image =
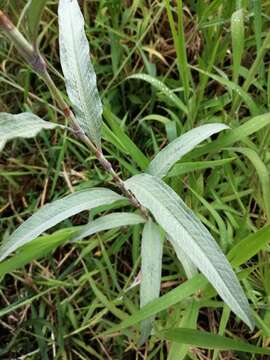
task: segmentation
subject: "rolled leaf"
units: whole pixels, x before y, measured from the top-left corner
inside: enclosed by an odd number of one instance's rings
[[[153,175],[161,178],[165,176],[172,166],[178,161],[186,154],[193,149],[199,144],[206,139],[212,135],[228,128],[228,126],[224,124],[212,123],[214,124],[207,124],[193,129],[182,135],[170,143],[158,153],[155,157],[151,162],[148,168],[148,172]]]
[[[84,20],[79,6],[76,0],[60,0],[58,12],[59,18],[59,33],[60,55],[61,64],[65,79],[67,92],[75,112],[77,120],[82,129],[91,139],[97,147],[100,147],[101,138],[102,110],[102,104],[98,92],[96,81],[96,75],[90,59],[90,53],[89,46],[84,29]]]
[[[5,241],[0,248],[0,261],[2,260],[18,248],[33,240],[42,233],[55,225],[68,218],[83,211],[98,207],[104,205],[108,205],[118,200],[124,199],[123,197],[108,189],[102,188],[93,188],[77,192],[46,205],[39,210],[15,230],[8,240]]]
[[[162,255],[163,247],[163,238],[161,237],[160,230],[157,225],[150,220],[145,224],[142,236],[141,255],[141,273],[140,296],[140,307],[142,307],[153,300],[159,297],[161,280]],[[154,315],[148,319],[144,320],[141,324],[141,343],[145,342],[150,334],[152,328],[152,324],[154,320]]]
[[[9,141],[16,138],[29,138],[34,137],[43,129],[53,129],[58,125],[46,121],[31,113],[27,112],[13,115],[13,114],[6,113],[2,112],[0,115],[0,152],[4,148],[5,144]]]
[[[153,176],[146,174],[141,174],[133,177],[125,182],[127,188],[131,190],[142,204],[151,211],[155,219],[173,239],[172,245],[181,249],[189,256],[193,264],[202,272],[217,291],[220,296],[236,315],[238,315],[250,328],[254,328],[254,322],[247,299],[228,261],[209,232],[195,215],[185,204],[182,200],[169,186],[159,179]]]

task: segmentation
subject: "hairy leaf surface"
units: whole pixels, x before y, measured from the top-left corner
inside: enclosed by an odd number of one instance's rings
[[[75,112],[77,120],[84,131],[99,148],[101,139],[102,111],[102,104],[98,92],[96,81],[96,75],[90,59],[90,51],[89,46],[84,29],[84,20],[79,6],[76,0],[60,0],[58,13],[59,15],[59,30],[60,58],[65,80],[67,92]]]
[[[212,135],[228,128],[228,126],[223,124],[218,124],[215,123],[211,124],[207,124],[193,129],[182,135],[170,143],[158,153],[154,159],[151,162],[147,171],[151,174],[161,178],[164,177],[173,165],[176,162],[182,158],[186,154],[194,148],[200,143],[205,140]]]
[[[141,255],[141,274],[140,297],[140,307],[142,307],[151,301],[159,297],[160,290],[161,276],[162,259],[163,243],[163,238],[161,237],[160,230],[157,225],[150,220],[145,224],[142,236]],[[141,343],[145,342],[150,334],[154,317],[150,317],[150,318],[143,321],[141,325]]]
[[[144,218],[137,214],[131,213],[121,212],[118,212],[106,215],[105,215],[96,219],[96,220],[89,222],[87,225],[83,226],[81,230],[72,241],[76,241],[92,235],[99,232],[119,227],[123,226],[134,225],[145,222]]]
[[[156,220],[173,239],[172,245],[175,247],[179,246],[190,258],[193,263],[206,277],[229,307],[246,323],[253,329],[254,324],[248,302],[244,293],[228,261],[209,232],[189,208],[185,204],[182,200],[169,186],[159,179],[153,176],[146,174],[141,174],[133,177],[126,181],[126,185],[135,195],[141,203],[151,211]]]
[[[5,144],[10,140],[17,138],[29,138],[34,137],[43,129],[53,129],[58,125],[46,121],[33,114],[28,112],[17,114],[11,114],[2,112],[0,115],[0,152],[4,148]]]
[[[39,210],[26,221],[18,227],[8,240],[3,243],[0,249],[0,261],[7,257],[7,256],[18,248],[34,239],[42,233],[55,225],[68,218],[83,211],[98,207],[104,205],[110,204],[118,200],[124,199],[123,197],[108,189],[102,188],[93,188],[77,192],[46,205]]]

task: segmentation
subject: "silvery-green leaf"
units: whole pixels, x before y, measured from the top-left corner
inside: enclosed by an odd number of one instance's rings
[[[230,264],[209,232],[195,215],[185,204],[179,196],[166,184],[161,180],[148,174],[141,174],[133,177],[125,182],[127,188],[131,190],[142,204],[150,210],[156,220],[170,236],[173,240],[173,246],[181,248],[188,255],[195,266],[202,272],[217,291],[220,296],[236,315],[238,315],[250,328],[254,328],[254,322],[247,299]]]
[[[198,273],[197,269],[192,262],[190,258],[184,251],[181,247],[178,246],[176,242],[174,242],[174,239],[168,235],[168,238],[174,248],[176,253],[179,260],[182,265],[188,279],[192,278],[194,276]]]
[[[68,218],[83,211],[98,207],[104,205],[108,205],[118,200],[124,199],[123,197],[108,189],[102,188],[93,188],[77,192],[46,205],[40,209],[15,230],[8,240],[4,242],[0,248],[0,261],[7,257],[7,256],[18,248],[34,239],[42,233],[55,225]]]
[[[163,239],[160,233],[160,229],[158,227],[154,222],[150,220],[145,224],[142,236],[141,255],[141,273],[140,296],[140,307],[142,307],[153,300],[159,297],[160,290],[161,276],[162,259],[163,245]],[[154,317],[144,320],[141,324],[141,343],[145,342],[150,334],[152,327]]]
[[[83,226],[79,233],[71,240],[76,241],[92,235],[99,232],[119,227],[131,225],[135,225],[140,223],[144,223],[145,221],[143,217],[137,214],[133,213],[120,212],[116,212],[111,214],[105,215],[94,220],[88,223],[87,225]]]
[[[27,112],[13,115],[13,114],[6,113],[2,112],[0,115],[0,152],[4,147],[7,142],[15,138],[29,138],[34,137],[43,129],[53,129],[58,125],[46,121],[31,113]]]
[[[59,17],[59,30],[60,58],[65,80],[67,92],[75,112],[77,120],[84,132],[89,136],[96,146],[100,147],[100,141],[101,137],[100,132],[102,121],[102,104],[98,92],[96,81],[96,75],[90,59],[90,53],[89,46],[84,29],[84,20],[79,6],[76,0],[60,0],[58,13]]]
[[[179,161],[182,157],[194,148],[203,141],[212,135],[226,129],[229,129],[227,125],[216,123],[211,124],[207,124],[193,129],[182,135],[170,143],[158,153],[155,157],[151,162],[148,168],[148,172],[153,175],[161,178],[165,176],[175,162]]]

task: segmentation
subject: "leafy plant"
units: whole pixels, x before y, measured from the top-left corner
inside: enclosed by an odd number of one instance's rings
[[[95,155],[101,166],[111,177],[119,192],[99,187],[94,187],[76,192],[46,205],[37,211],[4,241],[0,249],[0,257],[4,273],[8,270],[41,256],[43,251],[47,254],[46,241],[51,242],[52,249],[67,241],[77,241],[99,231],[145,223],[142,233],[141,260],[142,266],[140,300],[142,308],[136,317],[136,313],[115,328],[119,330],[141,321],[142,342],[146,341],[152,330],[154,316],[161,308],[156,311],[154,305],[164,301],[163,308],[183,299],[201,289],[207,288],[207,280],[214,289],[209,290],[213,297],[217,293],[234,313],[253,330],[255,323],[254,318],[246,297],[235,272],[213,237],[195,214],[169,185],[167,180],[179,171],[176,162],[211,136],[225,130],[225,134],[216,140],[195,150],[192,156],[210,153],[231,145],[269,124],[269,115],[261,115],[259,121],[256,117],[232,132],[227,125],[219,123],[210,123],[190,130],[174,140],[162,149],[149,164],[144,155],[137,148],[135,157],[140,167],[145,169],[145,173],[137,174],[124,181],[117,173],[104,153],[104,145],[101,140],[103,107],[98,93],[95,71],[90,60],[89,47],[84,30],[84,21],[77,0],[59,0],[59,13],[60,56],[69,102],[67,103],[48,72],[48,66],[35,45],[39,15],[30,22],[30,30],[34,45],[28,42],[2,11],[0,13],[0,27],[25,59],[46,84],[68,124],[60,127],[69,131]],[[30,138],[43,129],[53,129],[59,125],[50,123],[30,113],[15,114],[0,113],[0,149],[4,147],[7,141],[20,137]],[[194,274],[183,264],[190,279],[179,288],[159,299],[161,277],[163,236],[169,241],[181,263],[186,259],[193,268]],[[255,347],[194,331],[172,329],[165,332],[157,332],[158,337],[178,342],[184,337],[186,344],[201,345],[205,338],[207,347],[221,349],[233,346],[241,351],[257,352]],[[68,218],[83,211],[93,209],[101,210],[131,205],[134,211],[106,214],[85,225],[37,238],[43,233]],[[160,81],[146,74],[135,74],[128,79],[143,80],[151,84],[159,91],[179,110],[188,116],[189,108],[179,97]],[[189,85],[190,77],[184,44],[177,46],[178,68],[183,74],[184,94],[186,102],[190,95]],[[232,19],[233,39],[234,51],[243,37],[242,12],[236,12]],[[240,106],[241,98],[245,101],[252,111],[256,113],[256,104],[241,90],[234,100],[234,107]],[[202,76],[208,76],[237,92],[238,86],[221,77],[202,70]],[[234,54],[233,79],[238,81],[242,49],[238,54]],[[175,44],[179,44],[173,19],[168,0],[166,6]],[[118,127],[119,138],[114,140],[117,146],[125,149],[130,143]],[[268,181],[262,181],[266,206],[269,199],[267,188]],[[179,30],[183,36],[183,25],[182,12],[179,12]],[[120,317],[124,317],[114,305],[109,308]],[[103,301],[107,301],[93,285],[93,290]],[[252,80],[252,73],[245,82],[247,90]],[[190,342],[186,338],[198,335],[198,341]],[[240,30],[236,26],[237,16],[241,17]],[[246,153],[244,149],[232,148],[231,151]],[[219,162],[211,165],[207,162],[204,166],[219,166]],[[182,9],[182,2],[178,1],[178,9]],[[240,257],[232,251],[233,259]],[[196,273],[196,267],[205,277]],[[14,252],[12,259],[5,259]],[[29,256],[30,248],[34,255]],[[248,153],[251,160],[253,155]],[[107,136],[111,136],[107,129]],[[136,150],[135,144],[131,144]]]

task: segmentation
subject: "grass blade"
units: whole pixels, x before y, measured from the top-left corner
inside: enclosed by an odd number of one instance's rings
[[[239,9],[232,14],[231,21],[231,32],[232,40],[233,62],[233,82],[238,83],[239,72],[241,63],[242,56],[244,51],[244,17],[243,10]]]
[[[270,355],[270,349],[265,348],[261,348],[239,340],[232,339],[219,335],[209,333],[192,329],[183,328],[181,329],[171,329],[155,334],[162,339],[164,339],[194,346],[209,349],[217,349],[226,351],[238,351],[248,353],[261,354]]]
[[[38,34],[38,30],[41,17],[44,10],[47,2],[49,1],[47,0],[31,0],[30,6],[27,10],[27,15],[28,25],[31,41],[36,45],[37,38]]]
[[[172,102],[176,107],[182,111],[187,114],[188,110],[186,106],[178,96],[176,96],[174,92],[160,81],[160,80],[156,79],[156,78],[146,74],[135,74],[128,77],[126,78],[129,79],[134,79],[143,80],[149,83],[150,84],[164,95],[168,101]]]

